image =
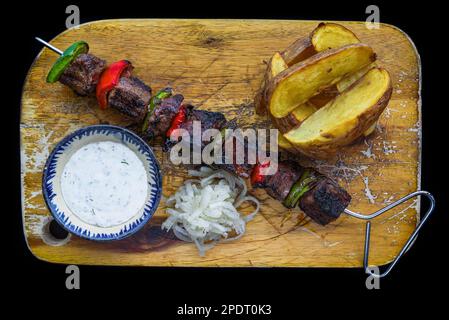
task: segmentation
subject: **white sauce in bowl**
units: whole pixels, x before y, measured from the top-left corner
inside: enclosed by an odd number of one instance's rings
[[[142,209],[146,200],[148,189],[146,172],[142,162],[132,150],[120,143],[109,141],[103,141],[88,144],[76,151],[67,162],[62,173],[60,182],[63,197],[70,210],[79,218],[89,224],[104,227],[116,226],[129,220]]]

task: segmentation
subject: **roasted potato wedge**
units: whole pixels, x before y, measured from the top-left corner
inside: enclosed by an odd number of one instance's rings
[[[275,125],[280,131],[282,134],[296,127],[318,109],[311,103],[307,101],[304,105],[299,107],[294,110],[287,116],[283,118],[279,118],[271,117]],[[288,68],[284,61],[279,53],[274,53],[276,54],[272,57],[270,65],[267,70],[267,75],[264,77],[269,81],[277,75],[283,71]]]
[[[357,81],[365,74],[371,69],[377,66],[375,61],[367,66],[345,77],[335,85],[338,92],[342,92],[344,91]]]
[[[288,65],[287,65],[282,57],[279,52],[276,52],[273,56],[271,60],[271,62],[269,66],[269,76],[268,81],[270,80],[278,74],[288,68]]]
[[[308,100],[309,103],[313,105],[318,109],[325,105],[339,94],[339,91],[336,85],[336,84],[319,90],[321,91],[316,95],[312,97]]]
[[[320,23],[311,33],[308,37],[299,39],[294,42],[281,53],[282,57],[288,66],[291,66],[312,56],[317,53],[325,50],[337,48],[351,44],[359,43],[360,41],[352,31],[339,24],[333,23]]]
[[[303,121],[304,121],[318,109],[315,105],[310,102],[307,102],[296,108],[290,113],[286,117],[280,118],[276,118],[271,115],[271,118],[276,127],[282,134],[300,126]]]
[[[375,67],[376,67],[376,63],[374,61],[373,63],[362,69],[344,78],[339,82],[336,85],[338,92],[342,92],[351,86],[351,85],[357,81],[366,73],[371,69]],[[373,133],[376,129],[377,121],[369,128],[362,134],[366,137]]]
[[[355,83],[326,105],[314,113],[303,122],[301,126],[283,135],[300,152],[313,157],[324,158],[336,153],[341,147],[352,142],[373,126],[387,105],[392,93],[392,84],[389,74],[385,69],[379,68],[373,68]]]
[[[268,63],[266,72],[265,72],[263,81],[261,87],[257,93],[254,100],[255,102],[255,109],[257,114],[261,115],[265,114],[266,110],[266,93],[265,88],[267,83],[278,74],[288,68],[287,64],[285,62],[278,51],[272,57]]]
[[[279,134],[278,137],[278,147],[280,148],[288,151],[294,153],[296,152],[296,150],[292,144],[281,134]]]
[[[254,101],[255,101],[255,109],[257,114],[262,115],[266,114],[266,85],[273,78],[278,74],[288,68],[285,62],[281,56],[277,51],[270,60],[264,78],[263,82],[260,89],[256,94]],[[317,95],[311,98],[306,107],[315,106],[315,109],[325,105],[328,102],[334,98],[338,93],[338,89],[336,85],[333,85],[329,87],[324,89]],[[299,117],[295,117],[297,118],[285,119],[288,123],[292,121],[293,126],[297,125],[296,119]],[[292,127],[286,127],[285,132],[290,130]],[[300,123],[306,118],[301,117]],[[276,123],[276,118],[272,117]],[[281,123],[285,121],[281,118]],[[299,114],[303,112],[298,111]]]
[[[273,56],[268,65],[261,88],[257,93],[255,99],[255,103],[256,113],[260,115],[265,114],[266,108],[266,86],[270,79],[293,64],[297,63],[310,57],[318,52],[360,42],[353,32],[341,25],[334,23],[321,23],[305,38],[301,38],[294,42],[285,50],[282,53],[276,52]],[[321,107],[334,98],[338,92],[337,86],[330,86],[329,88],[325,88],[317,95],[311,98],[309,101],[317,107]]]
[[[285,133],[301,125],[303,121],[317,110],[329,102],[355,82],[371,69],[377,65],[373,63],[368,66],[344,78],[335,85],[329,87],[324,90],[318,95],[310,99],[305,103],[296,108],[285,117],[279,118],[271,117],[275,125],[281,133]],[[375,130],[376,124],[375,124],[367,130],[364,134],[366,136],[370,135]]]
[[[285,117],[298,106],[304,103],[314,96],[318,94],[320,90],[336,83],[344,77],[365,67],[371,63],[376,59],[376,55],[370,47],[364,44],[359,43],[350,45],[335,49],[327,50],[317,54],[283,71],[273,78],[267,85],[267,99],[269,110],[274,117],[278,118]]]
[[[305,39],[308,43],[313,44],[321,51],[328,46],[332,48],[340,47],[345,45],[360,42],[351,31],[340,25],[333,23],[321,23],[311,34],[311,36]],[[261,87],[256,94],[255,99],[255,109],[257,114],[262,115],[266,113],[266,104],[267,94],[266,89],[267,83],[278,74],[288,68],[289,66],[279,52],[276,52],[269,61]],[[339,92],[343,91],[336,87],[336,84],[329,87],[322,89],[320,93],[310,99],[310,102],[318,108],[324,105],[335,97]],[[304,41],[297,41],[283,53],[285,55],[293,54],[300,49],[298,43]],[[296,62],[306,59],[317,52],[316,50],[310,51],[305,50],[311,54],[301,54],[293,60]],[[350,83],[352,79],[347,79],[343,85]],[[330,37],[335,36],[335,38]]]

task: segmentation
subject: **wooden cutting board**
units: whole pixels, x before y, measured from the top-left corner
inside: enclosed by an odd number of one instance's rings
[[[49,153],[57,142],[71,132],[84,126],[101,123],[129,126],[133,122],[113,110],[100,111],[94,98],[79,97],[60,83],[51,85],[45,82],[46,74],[57,57],[49,49],[42,49],[29,71],[23,89],[21,121],[21,171],[24,232],[30,249],[35,256],[46,261],[71,264],[169,266],[246,266],[357,267],[362,265],[365,222],[344,215],[334,223],[323,227],[307,220],[299,209],[287,210],[261,190],[250,191],[262,201],[261,213],[248,224],[245,236],[237,241],[219,245],[200,258],[194,245],[175,240],[172,235],[161,231],[160,226],[165,217],[163,203],[149,224],[136,235],[118,242],[98,243],[74,237],[55,246],[45,236],[44,225],[50,215],[44,203],[41,188],[42,169]],[[186,100],[203,109],[225,112],[228,119],[237,118],[241,126],[264,128],[271,125],[267,120],[254,114],[252,99],[261,82],[266,60],[276,51],[281,50],[297,38],[307,35],[319,22],[312,21],[233,20],[112,20],[87,23],[76,29],[66,31],[52,40],[52,44],[62,49],[81,39],[88,42],[92,53],[110,62],[125,58],[133,62],[136,75],[157,90],[168,85],[184,95]],[[327,161],[315,161],[305,158],[299,159],[302,164],[311,165],[335,178],[353,197],[350,209],[365,213],[370,213],[419,188],[421,140],[420,61],[415,47],[406,34],[393,26],[382,24],[380,29],[368,30],[363,22],[342,22],[377,52],[379,64],[389,70],[394,86],[392,98],[374,134],[342,150],[341,154]],[[414,200],[376,219],[373,224],[370,263],[380,265],[387,263],[395,257],[415,227],[419,214],[419,202]],[[154,148],[163,169],[163,195],[170,196],[186,177],[186,168],[172,166],[162,153],[160,145],[154,144]]]

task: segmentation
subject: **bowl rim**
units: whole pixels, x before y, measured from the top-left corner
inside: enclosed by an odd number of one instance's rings
[[[67,135],[58,142],[54,147],[47,159],[43,169],[42,180],[42,190],[44,201],[53,218],[57,221],[60,226],[70,233],[85,239],[101,242],[107,241],[120,240],[130,236],[134,234],[144,227],[153,216],[159,206],[162,195],[162,175],[158,161],[152,149],[143,139],[133,132],[120,126],[104,124],[97,124],[83,127],[76,130]],[[156,194],[151,202],[153,205],[146,216],[141,222],[118,235],[114,234],[110,234],[110,237],[99,237],[89,236],[77,230],[69,229],[66,224],[56,212],[56,206],[49,199],[57,194],[53,192],[50,192],[46,186],[46,182],[53,178],[49,176],[49,167],[53,161],[58,161],[55,158],[56,153],[65,145],[71,142],[76,137],[87,131],[91,131],[92,130],[110,130],[122,133],[136,142],[147,152],[152,160],[155,167],[155,176],[154,178],[157,190]],[[150,202],[146,200],[142,213],[146,212],[145,206]],[[90,226],[86,222],[85,225]]]

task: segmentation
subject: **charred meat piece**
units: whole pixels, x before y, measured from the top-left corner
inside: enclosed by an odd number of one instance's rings
[[[298,180],[300,176],[302,171],[302,167],[297,164],[293,162],[287,161],[289,162],[282,162],[278,163],[278,171],[274,174],[268,177],[266,186],[268,194],[279,201],[283,201],[288,195],[293,184]]]
[[[139,79],[135,77],[121,77],[117,85],[109,92],[108,99],[108,104],[123,113],[139,121],[143,120],[147,111],[147,107],[151,98],[151,88],[149,87]]]
[[[253,164],[244,163],[242,164],[228,164],[225,163],[221,164],[214,164],[213,167],[218,169],[222,169],[234,174],[238,175],[239,177],[246,178],[250,177],[252,171],[254,166]]]
[[[163,99],[160,103],[156,105],[152,114],[149,119],[148,127],[145,133],[145,136],[150,139],[159,136],[165,137],[166,133],[170,127],[173,119],[175,117],[181,106],[184,98],[181,94],[177,94],[171,97]]]
[[[322,225],[325,225],[337,219],[344,210],[349,204],[351,200],[351,196],[333,180],[323,176],[323,178],[318,180],[316,184],[299,199],[299,207],[310,217],[316,222]]]
[[[193,131],[193,122],[198,120],[201,124],[201,131],[203,132],[208,129],[214,129],[221,130],[225,126],[227,122],[225,117],[222,113],[203,110],[197,110],[192,106],[188,106],[187,116],[186,117],[186,121],[179,127],[186,130],[192,135]]]
[[[106,63],[104,60],[100,59],[93,55],[89,54],[80,54],[66,69],[59,79],[60,82],[74,90],[78,94],[84,96],[88,95],[94,92],[98,83],[101,74],[106,67]]]
[[[248,155],[250,151],[251,153],[257,154],[257,146],[248,145],[248,139],[240,140],[242,139],[233,135],[229,137],[223,142],[222,157],[222,163],[216,166],[221,169],[223,169],[231,173],[236,174],[240,177],[245,178],[249,178],[254,167],[254,164],[249,163]],[[233,148],[232,157],[226,155],[226,147],[229,146],[230,139],[232,139],[232,144]],[[239,163],[237,155],[239,149],[244,150],[244,154],[243,163]],[[226,129],[236,129],[236,124],[234,121],[230,121],[226,126]],[[237,146],[240,145],[240,148]]]
[[[191,137],[190,142],[194,151],[193,145],[194,141],[193,136],[193,127],[195,121],[199,122],[201,129],[201,133],[208,129],[214,129],[221,130],[226,125],[227,121],[225,117],[222,113],[203,110],[197,110],[191,105],[186,105],[186,116],[185,120],[179,127],[179,129],[183,129],[187,131]],[[164,146],[164,150],[169,150],[178,142],[167,139]],[[206,141],[201,141],[201,145],[199,150],[203,150],[203,148],[210,142]]]
[[[285,200],[289,193],[293,185],[301,176],[303,169],[300,165],[292,161],[282,161],[278,163],[278,169],[276,173],[272,175],[265,176],[263,181],[252,186],[258,188],[266,188],[267,193],[272,197],[281,202]]]
[[[250,164],[247,157],[245,157],[243,163],[237,163],[235,144],[234,143],[233,159],[229,161],[225,153],[225,145],[223,145],[222,154],[223,152],[222,159],[222,164],[213,164],[212,166],[217,169],[223,169],[233,174],[235,174],[243,178],[249,178],[254,167],[254,164]],[[247,154],[247,150],[245,145],[245,154]]]

